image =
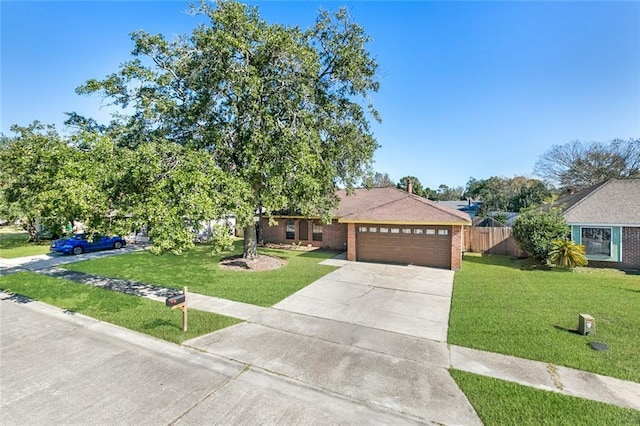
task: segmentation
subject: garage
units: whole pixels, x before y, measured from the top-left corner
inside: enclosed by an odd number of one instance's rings
[[[418,225],[376,224],[359,224],[356,228],[356,260],[361,261],[407,264],[445,268],[451,268],[451,251],[452,235],[451,226]]]

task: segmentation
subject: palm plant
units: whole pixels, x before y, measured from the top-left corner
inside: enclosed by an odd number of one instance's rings
[[[558,266],[566,268],[574,268],[578,266],[585,266],[587,262],[585,246],[576,243],[570,240],[562,239],[556,239],[552,243],[548,258],[549,263]]]

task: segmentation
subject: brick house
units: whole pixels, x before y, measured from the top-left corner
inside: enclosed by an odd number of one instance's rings
[[[640,269],[640,179],[613,179],[562,197],[554,204],[562,209],[565,218],[571,228],[571,238],[574,242],[585,245],[589,266],[602,267],[611,267],[623,269]]]
[[[269,218],[263,218],[263,239],[265,243],[298,243],[347,251],[347,260],[409,264],[444,268],[456,270],[461,267],[463,226],[471,225],[470,215],[415,195],[392,187],[385,188],[357,189],[350,196],[343,190],[336,192],[340,202],[334,212],[331,224],[322,224],[318,218],[289,215],[274,215],[275,225],[269,226]]]

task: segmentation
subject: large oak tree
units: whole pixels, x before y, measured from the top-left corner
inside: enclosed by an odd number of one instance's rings
[[[613,178],[640,178],[640,138],[626,140],[616,139],[608,143],[595,142],[591,143],[585,143],[577,141],[562,145],[555,145],[547,151],[540,157],[535,166],[535,173],[565,191],[580,189],[600,183]]]
[[[197,27],[193,32],[170,41],[160,34],[151,35],[140,30],[132,35],[135,46],[132,59],[121,66],[119,71],[101,80],[90,80],[77,89],[79,93],[101,93],[131,115],[118,117],[119,145],[136,149],[141,145],[171,143],[208,157],[228,178],[244,187],[235,194],[238,219],[245,229],[245,258],[257,257],[254,213],[290,209],[305,215],[318,215],[327,221],[337,201],[334,194],[337,186],[352,187],[370,172],[373,154],[377,146],[370,129],[369,118],[379,119],[369,100],[369,95],[379,89],[376,75],[377,65],[366,48],[369,38],[360,26],[352,22],[344,9],[334,14],[320,12],[314,26],[307,30],[268,23],[260,18],[257,8],[230,1],[220,1],[215,8],[203,3],[192,12],[208,17],[208,22]],[[192,203],[212,202],[193,196]],[[172,218],[173,228],[178,229],[181,221]]]

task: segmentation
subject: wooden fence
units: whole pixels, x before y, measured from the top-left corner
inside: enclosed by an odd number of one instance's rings
[[[512,227],[464,227],[464,251],[508,255],[518,257],[525,257],[529,255],[520,248],[512,236]]]

